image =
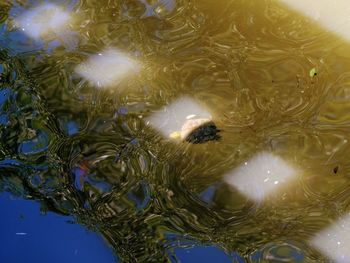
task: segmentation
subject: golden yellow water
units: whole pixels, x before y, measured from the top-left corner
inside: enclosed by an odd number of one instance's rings
[[[76,216],[77,221],[101,232],[124,262],[161,262],[169,260],[173,250],[166,236],[172,233],[200,243],[217,245],[229,253],[236,250],[247,262],[280,262],[279,257],[287,257],[291,250],[303,254],[302,261],[292,259],[283,262],[328,262],[326,257],[306,243],[313,235],[350,210],[350,70],[350,44],[319,27],[312,21],[300,16],[274,0],[144,0],[64,0],[57,3],[70,9],[74,16],[69,37],[36,42],[24,36],[14,26],[13,19],[20,10],[36,6],[40,1],[9,1],[1,2],[0,12],[1,30],[1,89],[9,88],[15,95],[6,99],[1,114],[8,115],[9,123],[0,125],[1,144],[0,155],[1,160],[17,160],[18,165],[2,165],[0,189],[19,193],[28,198],[46,200],[55,211]],[[220,182],[226,173],[256,153],[263,150],[272,151],[287,159],[302,170],[296,183],[285,189],[280,198],[257,205]],[[172,144],[144,125],[143,118],[182,95],[189,95],[202,101],[213,111],[216,124],[222,131],[220,141],[200,145]],[[112,90],[98,90],[74,75],[75,66],[104,47],[113,47],[138,56],[143,66],[141,73],[124,81]],[[37,152],[25,152],[20,145],[41,133],[45,134],[46,138]],[[88,178],[81,188],[77,187],[74,171],[79,167],[88,167]],[[213,200],[207,203],[200,199],[200,193],[213,184],[218,185]],[[64,128],[67,121],[74,121],[80,129],[70,136]],[[131,193],[145,204],[140,208],[129,198]],[[115,114],[126,107],[128,114]]]

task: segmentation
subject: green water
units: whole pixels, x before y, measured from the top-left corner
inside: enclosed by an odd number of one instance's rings
[[[8,1],[0,3],[1,34],[0,39],[1,104],[0,125],[0,190],[41,201],[44,209],[75,216],[76,221],[101,233],[124,262],[167,262],[172,256],[174,243],[185,239],[204,244],[214,244],[228,252],[237,251],[247,262],[330,262],[306,242],[316,233],[347,212],[350,204],[350,167],[349,163],[350,119],[350,45],[272,0],[187,0],[168,1],[114,0],[96,0],[56,1],[58,5],[67,7],[75,16],[66,37],[51,36],[37,42],[26,36],[14,24],[14,18],[22,11],[36,6],[43,1]],[[273,151],[302,169],[297,181],[285,190],[281,198],[258,204],[248,200],[235,190],[222,183],[223,175],[262,150]],[[221,130],[221,140],[198,145],[171,143],[146,125],[143,119],[182,95],[188,95],[201,101],[214,112],[215,123]],[[142,63],[142,71],[110,89],[97,89],[74,74],[74,68],[88,57],[106,47],[114,47],[137,56]],[[213,184],[216,188],[213,199],[207,202],[200,194]],[[302,253],[304,258],[299,261],[290,256],[291,251]]]

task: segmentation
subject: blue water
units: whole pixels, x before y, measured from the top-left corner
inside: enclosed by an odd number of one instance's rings
[[[47,263],[77,262],[92,263],[107,263],[117,261],[112,251],[99,235],[86,229],[81,225],[69,223],[74,218],[67,216],[62,216],[49,212],[43,216],[40,210],[40,204],[37,202],[19,199],[15,199],[9,194],[3,192],[0,196],[0,209],[1,213],[0,222],[0,262],[7,263],[22,263],[26,262]]]
[[[75,220],[69,216],[63,216],[50,212],[43,214],[40,209],[40,204],[35,201],[25,200],[15,197],[8,193],[0,193],[0,212],[2,216],[0,218],[0,263],[23,263],[27,262],[44,263],[80,262],[89,263],[106,263],[119,262],[119,260],[101,236],[91,231],[80,225],[72,223]],[[182,248],[174,249],[178,262],[217,262],[224,263],[233,261],[223,251],[213,246],[196,246],[192,248]],[[245,262],[240,257],[233,257],[238,262]]]

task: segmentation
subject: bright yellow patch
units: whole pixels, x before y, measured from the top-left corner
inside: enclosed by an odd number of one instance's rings
[[[177,139],[181,138],[181,132],[179,131],[174,131],[176,132],[173,132],[168,136],[172,139]]]

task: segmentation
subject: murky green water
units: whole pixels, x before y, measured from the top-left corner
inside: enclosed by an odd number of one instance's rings
[[[98,0],[54,1],[74,14],[74,19],[64,37],[53,36],[37,41],[25,35],[14,24],[14,19],[25,10],[35,7],[44,1],[7,1],[1,3],[0,70],[1,74],[0,111],[0,190],[41,201],[46,209],[75,216],[78,222],[99,231],[125,262],[166,262],[174,259],[173,251],[177,244],[186,246],[186,241],[217,245],[229,253],[236,251],[248,262],[329,262],[320,252],[310,246],[306,240],[350,210],[350,167],[349,163],[350,119],[350,45],[282,6],[277,1],[219,0],[149,0]],[[285,189],[280,198],[256,204],[223,183],[223,176],[248,158],[263,150],[271,151],[289,160],[301,170],[298,180]],[[202,101],[214,112],[216,125],[221,129],[221,140],[198,145],[170,142],[148,127],[142,119],[184,94]],[[88,57],[106,47],[114,47],[136,56],[142,63],[142,71],[110,89],[97,89],[74,74],[74,68]],[[317,75],[309,75],[314,67]]]

